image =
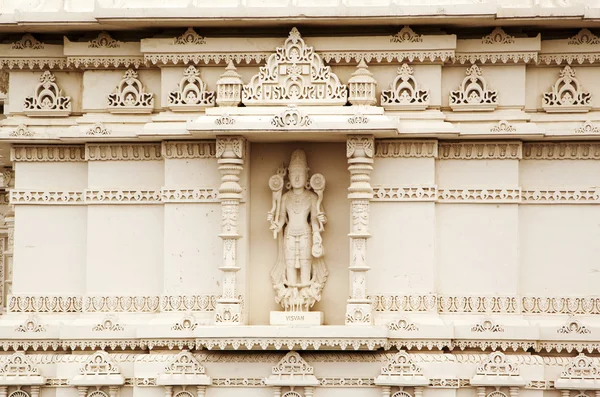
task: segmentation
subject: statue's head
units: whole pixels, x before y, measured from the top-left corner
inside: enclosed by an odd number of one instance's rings
[[[309,169],[307,164],[306,155],[304,151],[299,148],[292,153],[289,166],[288,167],[288,175],[290,183],[293,188],[303,188],[307,185],[308,177],[308,173]]]

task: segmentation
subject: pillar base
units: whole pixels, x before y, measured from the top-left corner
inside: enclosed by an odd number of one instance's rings
[[[215,313],[215,324],[232,325],[242,325],[242,315],[241,304],[240,302],[234,303],[229,303],[217,302]]]
[[[347,304],[345,324],[348,325],[373,325],[372,305],[369,301],[368,303],[349,303]]]

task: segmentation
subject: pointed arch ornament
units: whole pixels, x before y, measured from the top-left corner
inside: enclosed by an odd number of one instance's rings
[[[200,78],[199,73],[195,66],[191,65],[184,70],[184,75],[177,88],[169,94],[168,101],[168,107],[173,111],[198,111],[207,107],[211,107],[215,105],[215,92],[207,90],[206,83]]]
[[[46,381],[36,366],[30,362],[27,356],[22,352],[15,352],[7,358],[1,366],[0,364],[0,388],[4,388],[7,386],[25,386],[44,385]],[[32,395],[34,394],[32,389]]]
[[[204,366],[187,350],[184,350],[179,353],[166,365],[164,370],[157,378],[157,385],[165,386],[167,393],[173,393],[172,386],[198,386],[198,397],[204,396],[206,386],[211,384],[211,378],[206,375]]]
[[[405,62],[398,69],[396,77],[390,86],[389,90],[382,91],[381,98],[381,105],[387,110],[425,110],[429,105],[429,91],[420,88],[413,74],[415,70]]]
[[[281,391],[282,387],[288,387],[292,390],[282,395],[296,396],[294,395],[303,395],[294,391],[296,387],[304,387],[304,392],[306,397],[312,396],[314,387],[320,385],[319,380],[315,377],[313,367],[308,364],[296,351],[289,351],[272,369],[272,375],[265,379],[265,384],[274,388],[274,397],[282,396]]]
[[[56,82],[56,78],[52,72],[48,71],[44,71],[39,79],[39,83],[36,87],[33,95],[25,98],[24,105],[24,113],[30,117],[62,117],[69,116],[71,112],[71,98],[67,96],[62,96],[62,91]]]
[[[248,85],[243,86],[242,103],[246,105],[286,105],[290,104],[307,105],[345,105],[348,99],[348,89],[331,70],[331,67],[325,65],[321,56],[315,53],[313,47],[307,46],[297,29],[293,28],[282,46],[276,48],[276,52],[269,57],[265,66],[261,66],[258,74],[252,77]]]
[[[570,112],[588,112],[592,109],[591,100],[591,93],[584,92],[580,82],[575,76],[575,71],[567,64],[560,72],[560,76],[552,87],[552,90],[543,94],[543,108],[547,113]]]
[[[128,69],[117,86],[114,93],[109,94],[107,98],[109,113],[151,113],[154,105],[154,93],[145,93],[145,87],[139,79],[137,71],[132,69]]]
[[[413,362],[409,354],[405,351],[400,351],[389,359],[385,365],[381,369],[381,374],[375,380],[375,384],[382,387],[382,396],[390,396],[393,387],[399,388],[399,390],[392,395],[394,396],[410,397],[411,395],[403,390],[404,387],[414,387],[414,397],[421,397],[423,394],[423,388],[429,385],[430,379],[424,376],[422,368]]]
[[[580,353],[579,355],[571,359],[564,367],[559,378],[555,382],[555,389],[574,390],[596,390],[600,389],[600,368],[596,363],[593,358],[587,356],[583,353]]]
[[[489,88],[481,69],[475,64],[474,64],[466,70],[466,76],[457,90],[450,92],[449,104],[453,111],[494,111],[498,105],[498,92]]]

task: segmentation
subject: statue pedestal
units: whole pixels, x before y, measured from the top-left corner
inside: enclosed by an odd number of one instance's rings
[[[324,320],[323,312],[311,312],[289,311],[270,311],[270,325],[323,325],[323,318]]]

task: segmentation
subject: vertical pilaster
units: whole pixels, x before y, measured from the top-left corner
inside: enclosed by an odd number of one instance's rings
[[[32,386],[31,387],[31,397],[39,397],[40,391],[40,386],[34,385]]]
[[[12,294],[13,274],[13,261],[14,239],[14,235],[15,217],[12,211],[5,215],[5,222],[7,229],[7,238],[4,253],[4,268],[2,269],[3,279],[2,281],[3,285],[3,297],[4,307],[8,308],[8,296]]]
[[[351,201],[351,231],[349,235],[350,239],[350,298],[347,305],[346,316],[346,324],[372,324],[373,319],[371,302],[367,295],[367,272],[370,268],[367,261],[367,241],[370,237],[369,228],[369,208],[373,193],[370,183],[370,175],[373,168],[374,140],[373,136],[367,135],[357,135],[347,137],[347,147],[348,169],[351,175],[351,182],[348,191],[348,197]]]
[[[118,397],[119,393],[119,386],[109,386],[109,397]]]
[[[206,393],[206,386],[199,386],[201,385],[197,386],[197,397],[205,397]]]
[[[240,269],[237,265],[237,242],[240,237],[239,230],[239,209],[242,196],[242,188],[239,183],[241,173],[243,169],[245,149],[245,138],[237,136],[230,137],[217,137],[216,146],[216,155],[221,175],[221,184],[219,188],[219,197],[221,204],[221,237],[223,241],[223,264],[220,268],[223,274],[222,288],[222,296],[218,299],[215,314],[215,323],[240,324],[242,316],[241,309],[241,303],[236,290],[237,281],[236,274]]]
[[[390,397],[391,393],[391,386],[382,386],[382,397]]]

